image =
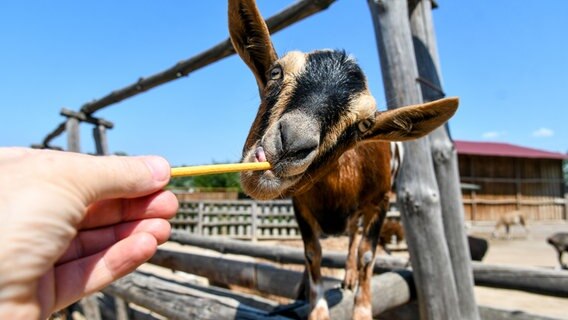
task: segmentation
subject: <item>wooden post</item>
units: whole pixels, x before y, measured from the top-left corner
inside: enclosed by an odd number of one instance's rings
[[[83,310],[84,314],[87,319],[97,320],[101,320],[102,319],[100,310],[96,295],[98,295],[96,293],[89,296],[85,297],[78,302]]]
[[[130,314],[129,316],[130,310],[128,304],[125,300],[119,297],[115,297],[115,306],[116,320],[129,320],[130,318]]]
[[[193,232],[198,235],[204,235],[203,226],[204,213],[203,215],[204,209],[204,205],[203,201],[200,201],[198,204],[198,213],[197,230]]]
[[[421,318],[425,320],[444,319],[461,319],[454,277],[442,223],[438,189],[432,161],[428,139],[424,138],[405,143],[406,156],[397,183],[397,196],[409,246],[417,289]],[[389,109],[421,102],[421,93],[417,81],[418,73],[411,36],[407,2],[396,0],[368,0],[375,28],[383,78]]]
[[[258,211],[259,209],[257,204],[254,200],[251,204],[251,220],[252,218],[251,225],[251,239],[253,242],[257,241],[258,237],[258,232],[257,227],[258,229],[258,223],[257,219],[258,215]]]
[[[436,178],[439,188],[443,223],[445,236],[450,255],[451,263],[457,290],[461,319],[479,320],[479,314],[475,298],[473,276],[468,243],[465,231],[464,214],[456,149],[448,134],[447,126],[442,126],[432,132],[429,137]],[[410,5],[410,22],[415,55],[420,79],[429,85],[421,85],[423,101],[432,101],[443,97],[444,93],[441,87],[439,60],[432,16],[431,0],[411,0]]]
[[[476,221],[477,207],[477,203],[476,190],[471,190],[471,203],[472,217],[472,221]]]
[[[109,153],[108,146],[108,142],[106,134],[106,127],[101,124],[97,124],[93,129],[93,136],[95,141],[96,151],[97,155],[108,155]]]
[[[568,194],[565,189],[564,200],[564,209],[563,216],[564,220],[568,220]]]
[[[104,155],[108,154],[108,146],[106,136],[106,129],[111,129],[114,125],[113,123],[103,119],[93,117],[80,112],[76,112],[62,107],[60,114],[67,117],[66,125],[65,128],[68,134],[68,151],[80,152],[79,127],[80,122],[86,122],[95,125],[93,133],[95,141],[97,154],[100,155]]]
[[[71,117],[69,117],[66,122],[67,142],[67,150],[73,152],[80,152],[80,139],[79,124],[79,120],[75,118]]]
[[[520,161],[517,157],[517,159],[515,159],[515,182],[516,202],[516,210],[521,210],[522,194],[522,185],[521,174]]]

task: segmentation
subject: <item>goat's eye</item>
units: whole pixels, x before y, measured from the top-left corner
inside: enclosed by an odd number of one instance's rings
[[[271,70],[270,75],[271,80],[278,80],[282,78],[283,75],[282,68],[278,66],[276,67],[275,67]]]
[[[373,123],[374,122],[370,119],[366,119],[364,120],[359,122],[358,125],[358,129],[363,133],[367,131],[372,127]]]

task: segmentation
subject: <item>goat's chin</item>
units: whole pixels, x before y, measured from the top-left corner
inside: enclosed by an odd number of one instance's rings
[[[289,192],[289,191],[300,178],[301,177],[285,177],[283,178],[275,176],[270,170],[266,171],[245,172],[241,173],[241,184],[244,192],[251,197],[258,200],[269,200],[286,196]]]

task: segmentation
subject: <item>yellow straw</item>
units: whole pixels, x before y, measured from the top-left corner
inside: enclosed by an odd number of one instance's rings
[[[213,174],[219,174],[224,173],[245,171],[249,170],[253,171],[258,170],[267,170],[271,168],[270,163],[266,162],[255,162],[251,163],[220,164],[197,166],[179,167],[171,169],[171,177],[178,177],[191,176]]]

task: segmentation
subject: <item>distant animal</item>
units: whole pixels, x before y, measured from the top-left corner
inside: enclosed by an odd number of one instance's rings
[[[387,254],[391,255],[391,251],[387,247],[387,245],[393,242],[393,237],[397,244],[398,243],[404,240],[404,232],[402,224],[398,221],[394,219],[386,219],[384,222],[380,232],[379,240],[379,244]]]
[[[513,225],[521,225],[525,231],[525,235],[528,235],[529,231],[526,221],[526,217],[522,212],[518,211],[513,211],[504,215],[499,218],[492,233],[492,237],[495,238],[498,236],[498,231],[501,227],[505,227],[506,238],[509,239],[512,237],[510,232]]]
[[[482,261],[482,260],[487,252],[489,247],[488,241],[485,239],[477,237],[472,236],[468,236],[468,241],[470,252],[471,259],[475,261]]]
[[[562,257],[564,252],[568,252],[568,233],[566,232],[558,232],[547,238],[547,242],[550,244],[554,247],[558,254],[558,259],[560,268],[563,269],[568,270],[568,265],[564,263],[563,264]]]
[[[358,285],[354,303],[353,319],[372,319],[370,285],[376,248],[382,223],[389,205],[389,196],[394,174],[399,164],[396,147],[391,148],[390,141],[403,141],[422,137],[444,123],[455,113],[458,103],[457,98],[448,98],[424,104],[381,112],[377,111],[377,104],[370,92],[365,75],[354,59],[343,51],[331,50],[318,50],[307,53],[292,51],[279,58],[273,46],[268,29],[253,0],[229,0],[229,29],[233,47],[255,76],[260,95],[260,105],[244,145],[242,162],[268,162],[273,166],[270,170],[241,173],[241,184],[245,193],[256,199],[271,199],[291,196],[295,214],[303,241],[309,285],[309,297],[311,308],[309,319],[329,319],[328,305],[325,299],[320,266],[323,255],[319,239],[322,234],[335,235],[347,231],[350,239],[344,286],[352,290]],[[356,231],[362,226],[362,234]]]

